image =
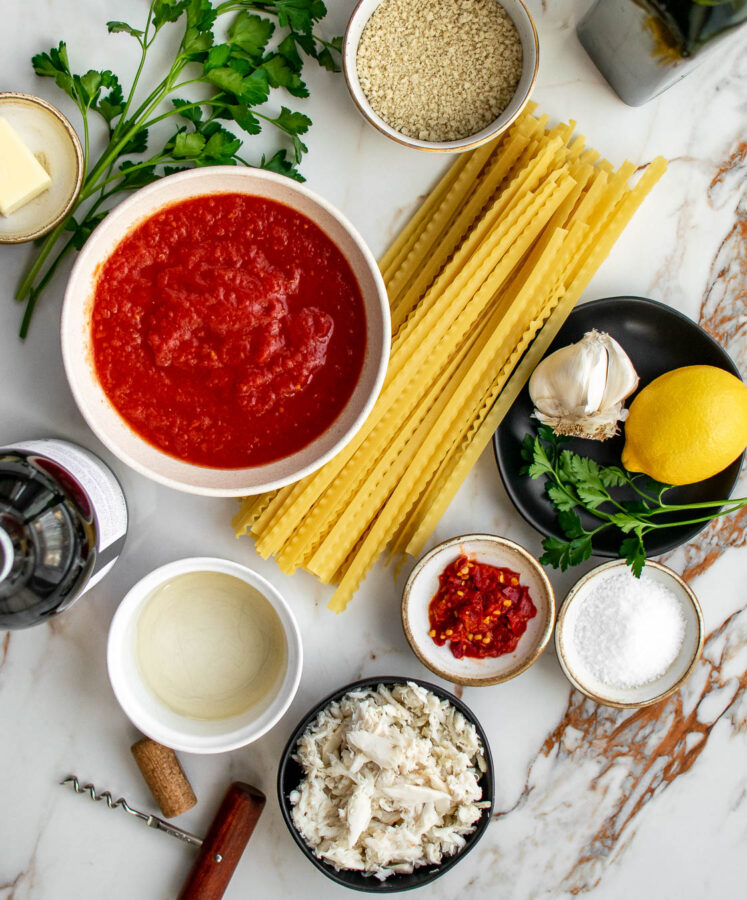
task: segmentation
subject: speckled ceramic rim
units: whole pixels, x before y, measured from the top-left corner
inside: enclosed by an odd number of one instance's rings
[[[459,153],[474,149],[494,139],[506,131],[523,112],[531,97],[536,83],[539,69],[539,40],[535,22],[524,0],[517,0],[524,12],[531,27],[534,42],[535,62],[533,74],[522,101],[512,116],[479,139],[472,140],[469,136],[460,140],[441,143],[415,140],[399,132],[394,134],[382,127],[383,120],[378,116],[369,114],[360,100],[357,87],[353,83],[347,60],[348,56],[347,51],[352,29],[360,15],[365,0],[359,0],[349,20],[344,36],[342,50],[343,73],[351,97],[357,108],[366,121],[387,138],[412,149],[440,153]]]
[[[375,676],[350,683],[328,695],[305,715],[291,734],[280,757],[277,778],[277,793],[282,816],[295,842],[310,862],[329,879],[347,889],[368,893],[399,893],[419,888],[434,881],[459,864],[481,839],[492,820],[495,804],[495,771],[488,738],[479,720],[469,706],[444,687],[416,678],[391,676]],[[351,883],[345,874],[359,875],[353,870],[336,870],[332,865],[317,857],[294,826],[291,815],[291,807],[285,790],[286,772],[299,740],[316,717],[331,703],[356,690],[374,689],[381,684],[391,687],[409,682],[413,682],[448,702],[463,714],[468,721],[474,725],[483,747],[486,770],[482,777],[483,799],[490,801],[490,807],[484,810],[474,832],[466,837],[467,845],[455,854],[442,860],[441,864],[421,867],[408,875],[394,875],[382,882],[371,876],[362,883]]]
[[[410,574],[404,588],[401,606],[401,619],[404,632],[412,650],[423,665],[435,674],[447,681],[466,686],[490,686],[508,681],[522,673],[534,664],[546,647],[552,635],[555,621],[555,600],[553,588],[543,568],[535,557],[519,544],[496,535],[476,533],[461,535],[447,540],[437,545],[420,559]],[[519,554],[536,573],[543,584],[550,609],[550,613],[539,643],[534,652],[513,670],[497,677],[475,678],[459,676],[450,671],[438,667],[421,654],[411,630],[408,619],[408,609],[413,586],[427,563],[436,555],[456,545],[474,540],[489,541],[507,548]]]
[[[54,106],[43,99],[34,95],[20,92],[0,92],[0,107],[5,100],[16,100],[40,107],[60,121],[69,136],[74,148],[76,159],[76,177],[72,192],[66,204],[58,215],[42,227],[35,230],[21,234],[0,236],[0,244],[14,244],[30,242],[47,234],[68,217],[78,197],[82,186],[84,166],[83,152],[79,137],[68,119]]]
[[[636,709],[653,705],[665,699],[677,691],[688,679],[700,658],[704,641],[704,624],[702,611],[696,596],[689,586],[678,574],[668,567],[655,561],[647,560],[646,565],[664,572],[677,582],[689,599],[696,614],[698,625],[698,642],[692,661],[682,676],[672,687],[650,699],[640,702],[631,702],[615,701],[600,697],[577,680],[572,671],[563,652],[561,638],[567,612],[573,600],[584,586],[603,572],[615,567],[627,566],[626,561],[618,559],[603,564],[591,570],[574,584],[564,600],[558,614],[555,635],[555,646],[558,659],[565,675],[575,688],[589,698],[602,705],[624,709]]]

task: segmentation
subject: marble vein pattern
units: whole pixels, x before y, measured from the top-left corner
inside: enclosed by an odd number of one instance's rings
[[[230,534],[233,502],[187,497],[149,483],[110,458],[79,417],[61,373],[58,319],[66,272],[59,272],[25,346],[14,340],[19,318],[10,290],[26,263],[27,248],[0,248],[0,443],[53,433],[89,446],[113,464],[131,503],[132,525],[125,553],[112,575],[63,616],[33,631],[0,633],[0,900],[164,900],[175,897],[190,865],[188,849],[57,785],[70,771],[146,810],[154,805],[131,760],[128,747],[138,736],[120,711],[107,683],[105,636],[117,603],[135,581],[160,564],[191,554],[222,555],[244,562],[271,580],[293,605],[303,633],[307,663],[299,694],[281,724],[251,748],[216,758],[185,756],[183,762],[200,802],[177,823],[196,834],[205,830],[230,779],[250,780],[271,798],[226,896],[227,900],[247,897],[335,900],[350,895],[324,879],[297,853],[273,800],[276,761],[294,724],[320,697],[359,677],[396,674],[431,677],[411,655],[398,622],[398,603],[408,566],[397,576],[378,564],[343,617],[326,611],[329,591],[302,572],[290,579]],[[426,890],[429,900],[533,900],[537,898],[724,900],[744,896],[744,850],[747,837],[747,550],[747,511],[715,522],[663,561],[683,574],[701,600],[708,631],[703,656],[685,687],[653,708],[627,712],[598,706],[568,687],[551,646],[525,675],[499,688],[456,690],[474,710],[488,733],[497,768],[497,812],[483,841],[463,863]],[[591,143],[617,164],[627,157],[642,165],[659,152],[671,159],[670,169],[596,277],[583,299],[626,294],[662,299],[693,317],[727,349],[743,373],[747,371],[747,55],[735,44],[648,106],[633,110],[620,103],[578,45],[573,28],[592,0],[529,0],[543,47],[536,101],[554,120],[575,117]],[[383,252],[447,162],[402,149],[378,135],[357,116],[340,79],[313,72],[308,112],[314,121],[304,170],[310,186],[342,208],[378,255]],[[106,19],[139,20],[145,0],[34,0],[31,23],[28,0],[4,0],[4,23],[13,39],[0,65],[3,89],[37,91],[57,103],[59,94],[31,74],[28,57],[66,37],[77,60],[127,71],[130,58],[115,38],[98,47]],[[431,545],[454,534],[484,530],[503,534],[539,553],[541,538],[512,511],[487,450],[432,536]],[[328,34],[341,33],[355,0],[329,0]],[[559,600],[590,564],[576,571],[550,574]],[[735,493],[747,493],[744,473]]]

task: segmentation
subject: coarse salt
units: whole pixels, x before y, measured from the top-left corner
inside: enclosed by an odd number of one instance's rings
[[[594,678],[608,686],[618,688],[634,688],[649,683],[664,674],[678,656],[685,634],[685,618],[677,594],[644,572],[639,580],[627,569],[601,579],[577,600],[578,605],[572,635],[572,641],[579,659]]]

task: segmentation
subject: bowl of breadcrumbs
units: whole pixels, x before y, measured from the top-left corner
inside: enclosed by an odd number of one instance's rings
[[[529,101],[538,70],[539,52],[536,28],[523,0],[360,0],[350,19],[344,39],[343,62],[346,81],[352,97],[363,117],[386,136],[410,147],[432,151],[459,152],[484,144],[508,128]]]

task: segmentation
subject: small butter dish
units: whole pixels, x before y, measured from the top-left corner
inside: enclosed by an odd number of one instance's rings
[[[6,121],[51,177],[50,187],[8,216],[0,216],[0,244],[22,243],[32,241],[52,230],[69,215],[82,187],[84,164],[81,143],[71,124],[59,110],[39,97],[18,92],[0,92],[0,116]]]
[[[512,679],[527,669],[538,659],[551,637],[555,618],[555,605],[553,589],[541,565],[525,548],[505,538],[488,534],[471,534],[453,538],[438,545],[420,559],[411,573],[404,588],[401,611],[403,628],[412,649],[421,662],[434,673],[452,683],[470,686],[492,685]],[[430,636],[429,605],[439,589],[439,576],[461,556],[495,567],[509,569],[518,574],[520,585],[527,588],[537,613],[530,619],[513,652],[494,657],[476,658],[470,657],[456,658],[451,651],[449,642],[439,647]]]
[[[637,708],[649,706],[663,700],[682,686],[692,672],[701,654],[704,637],[704,627],[701,609],[693,591],[674,571],[659,563],[647,560],[641,576],[641,585],[648,583],[655,586],[660,596],[662,587],[670,597],[676,598],[682,639],[678,649],[673,645],[672,661],[660,675],[635,686],[623,686],[603,682],[589,662],[590,654],[608,672],[616,671],[617,657],[631,643],[619,618],[611,621],[611,612],[605,617],[596,647],[579,647],[577,640],[577,626],[582,608],[593,596],[605,598],[605,606],[613,604],[614,596],[611,580],[628,571],[626,560],[614,560],[591,570],[572,587],[559,611],[555,634],[557,656],[565,675],[574,687],[589,698],[603,705],[619,708]],[[647,614],[650,625],[650,640],[639,633],[638,640],[632,641],[636,667],[651,667],[652,655],[645,652],[646,648],[662,653],[662,647],[667,640],[660,611],[648,604]],[[626,608],[618,604],[614,609]]]

